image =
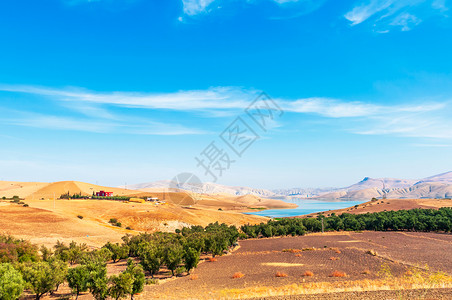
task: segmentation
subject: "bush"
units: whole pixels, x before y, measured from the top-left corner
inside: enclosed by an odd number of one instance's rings
[[[0,263],[28,262],[34,262],[39,261],[39,257],[38,250],[36,246],[27,241],[16,239],[10,236],[4,236],[0,235]]]
[[[232,278],[234,279],[241,278],[245,276],[244,274],[240,272],[237,272],[233,274]]]
[[[286,277],[289,275],[285,274],[287,273],[279,272],[280,271],[276,272],[275,277]]]
[[[334,260],[339,260],[339,258],[337,257],[330,257],[330,260],[336,261]]]
[[[346,275],[346,273],[335,270],[335,271],[330,274],[329,277],[345,277]]]
[[[81,215],[77,215],[77,218],[81,219],[85,218]]]
[[[23,207],[29,207],[29,205],[27,204],[23,204]]]

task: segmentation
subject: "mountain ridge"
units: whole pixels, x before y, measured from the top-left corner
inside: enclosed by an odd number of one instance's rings
[[[420,179],[377,178],[366,177],[362,180],[349,186],[341,188],[301,188],[279,189],[270,190],[239,186],[230,186],[208,182],[202,184],[200,193],[211,194],[228,194],[237,196],[252,195],[269,198],[289,197],[312,198],[345,199],[358,199],[377,198],[382,197],[386,193],[387,197],[404,198],[410,197],[415,198],[445,198],[452,197],[452,171],[451,171]],[[159,181],[136,184],[128,186],[126,188],[139,190],[152,188],[157,189],[162,189],[169,188],[171,184],[171,180],[161,180]],[[436,184],[442,184],[440,187]]]

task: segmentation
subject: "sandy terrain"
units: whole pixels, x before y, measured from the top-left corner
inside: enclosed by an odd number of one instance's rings
[[[89,196],[96,192],[103,190],[111,192],[116,196],[151,197],[156,197],[162,200],[179,205],[193,205],[198,204],[203,207],[216,208],[220,208],[228,210],[245,210],[248,208],[293,208],[297,205],[279,200],[265,199],[252,195],[238,196],[218,194],[216,195],[198,194],[175,189],[163,191],[156,191],[155,189],[137,190],[132,190],[119,188],[100,186],[88,183],[73,181],[65,181],[50,183],[26,182],[20,182],[0,181],[0,197],[5,197],[10,198],[16,195],[27,200],[49,200],[58,199],[63,193],[76,194],[80,193],[85,196]]]
[[[99,246],[108,241],[118,241],[120,237],[128,233],[134,234],[140,231],[173,231],[184,226],[195,225],[205,226],[216,221],[238,226],[249,223],[253,224],[267,221],[265,217],[241,214],[254,208],[290,208],[294,205],[277,200],[264,199],[254,196],[210,195],[201,195],[183,191],[147,192],[99,186],[87,183],[72,181],[66,181],[51,183],[30,183],[1,181],[0,186],[0,197],[4,196],[9,198],[15,195],[23,198],[28,207],[12,203],[8,200],[0,201],[0,231],[30,240],[34,243],[52,245],[58,240],[84,242],[92,246]],[[119,196],[146,197],[156,197],[165,202],[160,204],[150,203],[128,203],[119,201],[103,200],[59,200],[59,196],[66,193],[73,194],[91,195],[100,190],[110,191]],[[107,222],[111,218],[115,218],[122,223],[122,228],[112,226]],[[133,230],[125,230],[128,226]],[[83,219],[77,218],[82,215]]]
[[[30,207],[26,207],[5,201],[0,206],[0,224],[1,232],[28,239],[34,243],[52,245],[58,240],[84,242],[92,246],[100,246],[109,241],[119,241],[120,237],[128,233],[136,233],[140,231],[173,231],[177,228],[194,224],[206,226],[210,223],[217,221],[238,226],[248,223],[255,223],[266,222],[266,218],[257,216],[247,215],[232,211],[221,211],[215,209],[179,206],[170,203],[158,205],[151,203],[128,203],[116,201],[102,200],[25,200]],[[108,222],[110,218],[115,218],[122,223],[122,228],[111,226]],[[127,225],[134,230],[126,230]],[[78,219],[79,214],[84,219]]]

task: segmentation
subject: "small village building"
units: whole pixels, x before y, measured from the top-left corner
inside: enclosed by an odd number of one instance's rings
[[[113,192],[108,192],[104,191],[100,190],[102,191],[96,192],[96,196],[105,197],[111,197],[113,196]]]

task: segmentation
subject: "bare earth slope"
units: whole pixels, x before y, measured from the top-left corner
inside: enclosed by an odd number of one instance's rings
[[[364,232],[362,233],[337,233],[317,234],[300,237],[289,237],[240,241],[240,248],[231,255],[219,257],[217,262],[204,262],[193,272],[194,278],[184,277],[155,286],[148,286],[142,298],[183,299],[193,298],[200,299],[221,299],[263,297],[282,295],[315,294],[329,292],[330,298],[338,292],[395,289],[405,289],[394,284],[392,287],[382,283],[382,277],[378,275],[383,266],[390,270],[390,275],[394,278],[404,277],[413,266],[420,266],[424,268],[426,263],[433,271],[443,271],[452,274],[452,258],[446,254],[452,252],[452,234],[386,232]],[[378,297],[370,299],[397,299],[398,292],[387,291]],[[334,270],[346,273],[346,277],[329,277]],[[233,279],[233,274],[238,271],[245,275],[241,278]],[[284,273],[288,277],[275,277],[276,272]],[[314,276],[302,276],[307,271],[311,271]],[[371,249],[378,254],[374,256],[366,252]],[[341,298],[336,299],[359,299],[359,297]],[[435,243],[435,250],[430,246]],[[290,252],[284,249],[295,249]],[[440,290],[439,295],[444,295]]]

